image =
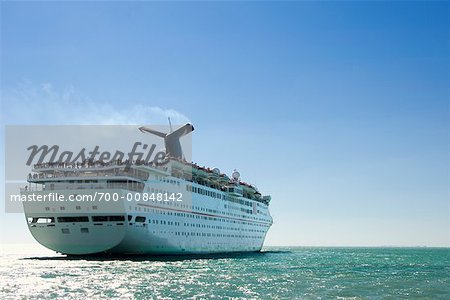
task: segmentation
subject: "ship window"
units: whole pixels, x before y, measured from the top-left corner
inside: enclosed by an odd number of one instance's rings
[[[108,217],[106,216],[93,216],[92,218],[93,222],[99,222],[108,221]]]
[[[89,233],[89,229],[87,228],[82,228],[80,229],[81,233]]]
[[[128,221],[131,221],[133,217],[132,215],[128,215]]]
[[[109,216],[109,221],[125,221],[125,217],[123,216]]]
[[[28,218],[29,223],[36,223],[40,224],[49,223],[53,223],[55,222],[55,218],[53,217],[39,217],[35,218]]]
[[[135,218],[136,223],[137,222],[145,222],[146,221],[146,217],[138,216]]]
[[[59,217],[57,218],[58,222],[64,223],[65,222],[89,222],[89,218],[86,216],[77,216],[75,217]]]
[[[67,228],[62,228],[61,230],[63,234],[69,234],[70,232],[71,231]]]

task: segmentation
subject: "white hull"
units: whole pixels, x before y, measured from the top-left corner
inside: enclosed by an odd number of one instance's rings
[[[24,208],[27,219],[42,217],[54,217],[53,223],[39,223],[27,222],[32,236],[45,247],[64,254],[81,255],[101,253],[124,254],[199,254],[260,251],[263,245],[266,234],[272,222],[267,205],[251,200],[252,210],[246,205],[235,203],[230,204],[228,201],[190,192],[191,197],[180,203],[171,201],[163,202],[153,201],[141,202],[122,200],[115,202],[46,202],[24,202]],[[129,190],[119,189],[106,189],[101,192],[114,193],[125,196]],[[56,191],[66,196],[80,191],[65,189]],[[48,193],[49,191],[40,192],[22,191],[23,195],[34,193]],[[114,220],[100,220],[106,216],[114,216]],[[84,194],[94,193],[98,190],[83,191]],[[66,217],[84,219],[72,221]],[[200,188],[214,190],[206,187],[194,184]]]

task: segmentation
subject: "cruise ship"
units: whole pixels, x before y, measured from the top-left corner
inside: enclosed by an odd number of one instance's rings
[[[69,255],[118,254],[157,254],[161,255],[200,254],[239,252],[256,252],[261,250],[267,233],[273,221],[269,211],[270,195],[262,196],[255,186],[241,181],[239,172],[235,171],[230,177],[213,168],[201,167],[184,159],[180,138],[191,133],[194,129],[193,125],[187,124],[174,131],[165,133],[146,127],[138,128],[143,133],[148,133],[163,138],[165,144],[166,162],[162,164],[140,161],[112,161],[105,163],[98,161],[84,161],[71,164],[59,163],[41,163],[33,165],[32,170],[28,177],[28,185],[21,190],[21,197],[39,197],[47,201],[23,201],[25,217],[32,236],[42,245],[59,253]],[[58,201],[58,199],[70,199],[78,201]]]

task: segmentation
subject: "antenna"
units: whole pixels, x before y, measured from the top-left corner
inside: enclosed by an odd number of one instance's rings
[[[168,120],[170,129],[170,133],[174,132],[173,131],[173,130],[170,117],[168,117]]]

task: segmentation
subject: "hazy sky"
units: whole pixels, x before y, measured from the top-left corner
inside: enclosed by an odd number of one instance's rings
[[[450,246],[449,160],[450,30],[450,2],[363,2],[229,2],[207,3],[95,2],[61,3],[1,2],[1,80],[2,124],[125,124],[164,123],[168,114],[178,123],[190,121],[194,124],[193,149],[194,160],[200,164],[217,167],[229,173],[237,167],[245,181],[255,183],[263,193],[272,195],[271,211],[275,221],[266,240],[266,245],[407,245]],[[2,241],[32,241],[22,215],[1,213]]]

